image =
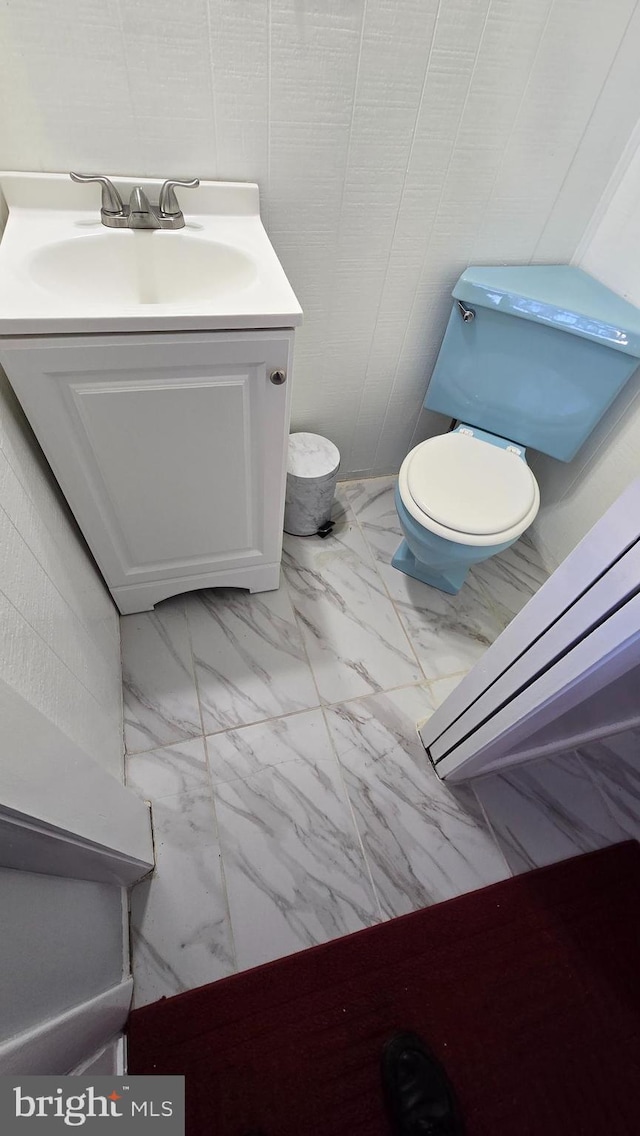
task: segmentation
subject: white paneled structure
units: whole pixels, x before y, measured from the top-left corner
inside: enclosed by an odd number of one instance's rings
[[[51,834],[65,831],[65,818],[99,844],[106,844],[120,825],[112,822],[113,795],[118,803],[127,793],[114,779],[123,780],[121,670],[117,613],[6,380],[0,373],[0,907],[3,913],[0,943],[4,980],[0,980],[0,1067],[3,1072],[63,1072],[120,1027],[126,1016],[129,985],[121,979],[128,969],[123,938],[122,889],[114,884],[67,877]],[[57,850],[72,851],[73,865],[67,874],[79,876],[80,844],[57,841]],[[100,787],[85,796],[79,809],[78,781]],[[96,813],[103,826],[89,831]],[[27,871],[41,857],[47,866]]]
[[[30,1],[9,0],[2,13],[0,83],[7,112],[0,130],[0,152],[4,166],[22,169],[86,169],[163,177],[174,173],[259,181],[268,230],[307,316],[297,343],[293,427],[325,434],[341,448],[343,474],[396,469],[411,442],[428,377],[444,328],[450,287],[467,262],[569,261],[640,116],[640,89],[634,77],[640,50],[640,17],[634,0],[380,0],[174,0]],[[432,430],[434,422],[422,416],[415,439]]]
[[[115,777],[122,781],[122,702],[118,621],[116,609],[53,479],[7,380],[0,374],[0,679]],[[3,754],[6,763],[10,747],[17,740],[4,737]]]
[[[640,368],[627,385],[574,460],[566,466],[540,456],[533,465],[540,484],[543,505],[535,525],[535,532],[550,569],[564,558],[632,480],[640,475]],[[640,130],[638,128],[612,180],[609,190],[575,258],[575,263],[636,305],[640,304]]]
[[[640,305],[640,123],[627,159],[621,162],[610,199],[606,200],[601,216],[596,217],[593,230],[589,232],[582,248],[578,250],[576,261],[585,271],[589,272],[635,305]]]

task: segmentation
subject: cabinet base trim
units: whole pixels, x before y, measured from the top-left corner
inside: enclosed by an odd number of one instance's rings
[[[121,614],[125,615],[152,610],[156,603],[177,594],[205,588],[224,587],[244,588],[252,592],[277,590],[280,582],[280,561],[243,568],[234,567],[187,577],[180,577],[111,588],[111,594]]]

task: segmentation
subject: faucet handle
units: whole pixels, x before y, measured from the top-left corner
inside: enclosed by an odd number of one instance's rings
[[[107,177],[98,175],[88,175],[71,172],[70,176],[73,181],[80,184],[95,182],[100,184],[102,189],[102,212],[108,214],[117,214],[122,215],[124,211],[123,203],[118,191],[112,183]]]
[[[200,183],[199,178],[194,178],[189,180],[169,180],[165,181],[161,188],[159,200],[159,209],[160,213],[166,216],[173,216],[179,214],[181,210],[174,191],[176,187],[189,188],[197,188]]]

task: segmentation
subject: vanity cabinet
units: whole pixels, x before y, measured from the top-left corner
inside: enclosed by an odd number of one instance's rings
[[[121,612],[146,611],[161,599],[190,589],[224,585],[258,591],[278,588],[285,488],[293,330],[269,330],[4,338],[0,344],[0,359]]]

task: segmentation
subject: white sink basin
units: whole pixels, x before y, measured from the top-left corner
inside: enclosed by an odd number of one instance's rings
[[[0,334],[288,327],[301,323],[302,312],[260,220],[258,186],[248,184],[203,182],[198,189],[184,190],[180,202],[185,214],[186,228],[177,231],[109,229],[101,224],[99,186],[73,184],[65,174],[0,174],[0,187],[9,207],[9,217],[0,246]],[[142,184],[151,200],[157,199],[158,183],[146,179],[114,178],[125,200],[134,184]]]
[[[56,242],[33,252],[24,263],[27,274],[40,287],[55,296],[63,295],[70,301],[83,302],[89,293],[94,303],[161,304],[185,304],[194,301],[213,301],[227,291],[242,291],[255,282],[257,275],[256,263],[243,252],[233,247],[199,237],[186,236],[179,232],[105,229],[104,233]]]

